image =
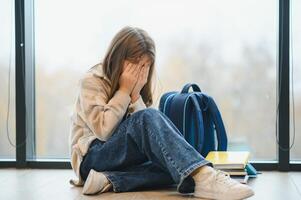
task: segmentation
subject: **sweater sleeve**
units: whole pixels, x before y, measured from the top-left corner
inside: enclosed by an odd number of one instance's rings
[[[120,122],[126,112],[131,99],[130,95],[120,90],[116,91],[111,99],[108,99],[107,93],[105,89],[105,83],[101,79],[97,79],[93,77],[86,77],[81,80],[79,98],[80,102],[81,110],[83,114],[87,125],[97,137],[101,140],[106,141],[112,134],[114,130]]]
[[[139,97],[134,103],[130,103],[129,108],[129,113],[132,114],[138,111],[146,108],[146,106],[140,94]]]

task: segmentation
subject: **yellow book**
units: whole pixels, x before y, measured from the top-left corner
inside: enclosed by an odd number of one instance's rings
[[[213,164],[214,168],[219,169],[244,169],[248,161],[250,154],[249,152],[245,151],[213,151],[209,152],[205,159],[209,161]]]
[[[229,175],[234,176],[238,176],[247,175],[247,171],[244,169],[224,169],[222,170],[229,173]]]

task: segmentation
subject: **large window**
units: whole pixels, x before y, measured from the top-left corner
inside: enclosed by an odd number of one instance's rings
[[[159,98],[165,92],[172,90],[180,90],[187,82],[195,82],[201,87],[202,91],[212,96],[216,101],[221,111],[229,137],[229,143],[230,149],[251,150],[252,160],[276,160],[275,124],[276,112],[276,66],[278,1],[273,0],[257,1],[251,0],[244,1],[234,0],[221,1],[217,0],[197,1],[168,0],[164,1],[155,0],[142,2],[137,0],[127,1],[98,1],[45,0],[35,2],[35,27],[36,89],[36,143],[37,158],[66,158],[68,154],[69,117],[75,98],[78,79],[87,69],[101,60],[114,34],[125,25],[131,25],[143,28],[153,37],[157,46],[155,101],[154,107],[158,108]]]
[[[301,83],[301,59],[300,55],[301,51],[301,25],[300,27],[301,19],[301,15],[300,11],[301,7],[301,2],[297,0],[293,0],[292,3],[292,10],[291,8],[292,13],[291,17],[292,23],[291,22],[292,28],[291,26],[292,35],[291,39],[292,39],[291,47],[292,53],[292,58],[291,63],[292,61],[291,69],[294,73],[292,78],[293,82],[293,87],[294,91],[295,121],[295,140],[294,145],[291,151],[291,157],[290,155],[291,160],[301,160],[301,145],[300,147],[301,139]],[[293,133],[294,135],[293,123],[291,123],[291,144],[293,141]],[[291,98],[291,120],[293,120],[293,102]]]
[[[0,78],[1,82],[0,87],[0,159],[15,159],[15,132],[15,63],[14,32],[14,6],[13,1],[9,0],[0,0],[0,53]]]

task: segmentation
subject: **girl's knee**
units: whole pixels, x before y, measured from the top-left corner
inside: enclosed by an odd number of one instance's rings
[[[152,107],[149,107],[145,109],[144,108],[145,112],[153,113],[157,113],[160,111]]]
[[[141,115],[145,116],[150,117],[158,115],[160,115],[160,112],[162,112],[157,109],[151,107],[147,107],[149,108],[146,108],[140,111],[140,112],[138,111],[140,114]]]
[[[162,115],[161,111],[151,107],[147,107],[149,108],[146,108],[142,110],[140,110],[134,113],[132,116],[134,120],[137,120],[141,122],[147,123],[151,123],[156,119]]]

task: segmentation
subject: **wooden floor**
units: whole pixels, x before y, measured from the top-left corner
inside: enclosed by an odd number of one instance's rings
[[[185,195],[177,193],[176,188],[169,188],[158,190],[153,190],[134,192],[118,193],[110,192],[92,196],[82,195],[81,193],[82,187],[73,187],[69,182],[70,177],[74,177],[73,170],[25,169],[17,169],[9,168],[7,169],[0,169],[0,200],[33,200],[37,199],[41,200],[52,199],[58,200],[63,199],[91,199],[114,200],[125,200],[162,199],[166,200],[189,199],[201,199],[199,198],[195,198],[191,195]],[[255,196],[248,199],[269,200],[301,200],[301,172],[291,172],[287,173],[274,171],[268,172],[263,171],[257,178],[250,180],[249,185],[255,190]]]

